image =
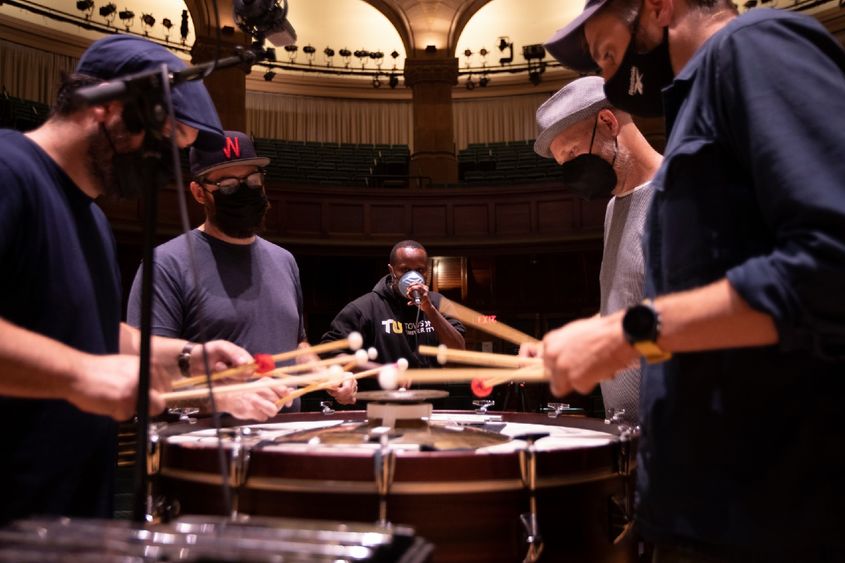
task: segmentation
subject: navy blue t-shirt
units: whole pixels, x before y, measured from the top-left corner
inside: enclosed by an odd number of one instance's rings
[[[0,243],[0,317],[20,327],[54,339],[79,350],[96,354],[116,353],[119,347],[120,289],[114,242],[106,217],[92,199],[85,195],[50,157],[31,141],[16,131],[0,130]],[[83,413],[64,400],[34,400],[0,397],[0,429],[4,453],[0,465],[0,481],[4,487],[0,508],[0,521],[38,514],[110,517],[116,446],[116,425],[110,418]]]

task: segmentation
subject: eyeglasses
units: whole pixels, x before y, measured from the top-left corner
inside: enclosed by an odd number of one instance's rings
[[[242,178],[232,177],[224,177],[214,181],[209,180],[206,178],[199,178],[198,181],[201,184],[216,186],[221,193],[225,195],[231,195],[239,188],[241,184],[245,184],[249,188],[256,189],[264,187],[264,171],[256,171]]]

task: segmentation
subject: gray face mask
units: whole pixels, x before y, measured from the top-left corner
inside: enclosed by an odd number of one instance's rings
[[[609,196],[617,183],[618,179],[613,167],[618,153],[618,141],[614,139],[615,146],[614,161],[610,163],[598,156],[591,153],[597,127],[598,119],[597,114],[592,135],[588,154],[580,155],[560,166],[558,178],[566,189],[585,199],[591,199]]]

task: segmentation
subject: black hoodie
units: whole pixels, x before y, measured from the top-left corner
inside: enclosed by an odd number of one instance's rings
[[[346,337],[351,331],[359,331],[363,337],[364,347],[375,347],[379,354],[377,362],[382,363],[394,362],[401,358],[407,358],[410,368],[431,367],[439,367],[435,357],[419,355],[417,351],[419,345],[431,345],[436,346],[440,344],[433,326],[425,314],[416,307],[407,305],[408,299],[399,295],[394,289],[392,283],[392,277],[389,273],[377,283],[371,292],[356,299],[341,310],[332,322],[329,329],[322,337],[321,342],[338,340]],[[441,295],[436,292],[429,292],[429,298],[434,306],[439,309]],[[465,331],[464,326],[457,320],[445,317],[462,335]]]

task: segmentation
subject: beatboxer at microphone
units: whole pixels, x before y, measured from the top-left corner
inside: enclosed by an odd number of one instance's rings
[[[439,311],[441,294],[429,290],[424,280],[428,270],[428,256],[424,247],[418,242],[411,240],[398,242],[391,250],[388,267],[389,272],[373,287],[372,291],[352,301],[340,311],[321,340],[325,342],[344,338],[352,331],[359,331],[364,339],[364,347],[374,347],[379,351],[379,362],[393,362],[403,358],[407,359],[411,368],[439,367],[435,358],[418,355],[417,350],[420,345],[445,345],[451,348],[465,349],[464,327],[458,320],[446,317]]]

